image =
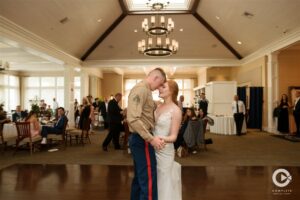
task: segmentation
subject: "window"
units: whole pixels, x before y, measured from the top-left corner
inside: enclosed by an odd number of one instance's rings
[[[20,92],[19,81],[19,77],[11,75],[1,75],[0,73],[0,104],[3,103],[4,105],[4,110],[5,110],[10,113],[11,111],[16,109],[16,106],[20,104]]]
[[[24,78],[25,91],[24,96],[24,103],[25,109],[31,110],[31,105],[30,100],[41,100],[41,99],[45,100],[46,104],[51,106],[52,109],[53,105],[53,98],[55,97],[59,105],[60,106],[64,107],[64,77],[28,77]]]
[[[81,101],[80,97],[81,99],[81,80],[80,76],[76,76],[75,78],[74,76],[74,99],[78,99],[77,100],[79,103],[79,105]]]
[[[177,79],[173,80],[176,81],[178,85],[179,89],[179,92],[178,99],[180,95],[183,95],[184,97],[184,102],[183,106],[186,107],[190,107],[192,106],[194,101],[193,100],[194,94],[193,90],[194,86],[194,80],[192,79]]]

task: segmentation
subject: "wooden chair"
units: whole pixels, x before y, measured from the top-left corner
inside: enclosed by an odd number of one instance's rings
[[[91,144],[91,142],[89,134],[91,122],[92,121],[88,119],[83,121],[83,128],[81,129],[76,129],[68,131],[67,136],[65,137],[69,138],[70,142],[70,145],[72,145],[72,140],[76,140],[77,145],[79,140],[80,140],[80,142],[83,146],[86,140],[87,141]]]
[[[30,122],[16,122],[16,126],[18,135],[16,141],[16,148],[15,152],[18,150],[19,146],[23,145],[24,144],[28,144],[30,148],[30,153],[32,156],[32,152],[34,151],[34,143],[41,140],[42,139],[40,135],[39,135],[32,137],[31,134],[31,130],[30,132],[31,127],[30,126]]]
[[[65,150],[66,146],[66,131],[68,123],[68,119],[66,119],[65,122],[64,126],[61,132],[62,133],[49,133],[47,137],[47,139],[51,141],[50,144],[52,141],[56,141],[60,142],[60,143],[63,147]]]

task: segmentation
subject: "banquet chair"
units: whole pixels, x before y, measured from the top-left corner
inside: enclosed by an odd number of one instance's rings
[[[66,131],[68,124],[68,119],[66,119],[65,122],[64,126],[61,132],[59,133],[49,133],[47,137],[47,139],[51,140],[50,141],[50,143],[53,141],[57,141],[62,145],[65,150],[66,146]]]
[[[16,122],[17,134],[16,145],[15,154],[16,152],[20,146],[25,144],[29,145],[30,151],[31,156],[34,151],[34,147],[35,148],[34,144],[42,139],[40,135],[39,135],[32,137],[31,134],[31,130],[30,132],[31,127],[30,126],[30,122]]]
[[[90,136],[89,134],[91,122],[91,120],[84,120],[83,123],[83,128],[81,129],[76,129],[68,131],[67,134],[66,138],[69,138],[70,145],[72,145],[72,140],[76,140],[77,145],[79,142],[79,140],[82,145],[86,144],[85,143],[85,141],[87,141],[91,144]]]

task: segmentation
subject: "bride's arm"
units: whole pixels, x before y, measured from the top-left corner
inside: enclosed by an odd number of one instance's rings
[[[179,106],[178,108],[174,109],[171,122],[171,128],[169,136],[162,137],[163,140],[167,143],[172,143],[176,141],[179,130],[181,123],[182,113],[180,109],[179,110]]]

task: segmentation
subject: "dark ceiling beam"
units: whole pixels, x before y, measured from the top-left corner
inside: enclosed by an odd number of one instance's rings
[[[81,58],[82,61],[86,60],[86,59],[99,45],[112,31],[116,28],[119,24],[127,15],[123,13],[114,21],[114,23],[97,39],[96,41],[86,52]]]
[[[198,7],[200,2],[200,0],[195,0],[193,5],[191,9],[191,13],[193,14],[193,13],[197,12]]]
[[[226,41],[209,23],[196,12],[194,12],[193,15],[202,25],[206,27],[206,29],[212,33],[228,50],[234,55],[236,56],[236,58],[240,59],[244,58]]]
[[[128,14],[129,10],[128,10],[126,5],[125,4],[123,0],[119,0],[119,4],[123,13],[126,14]]]

